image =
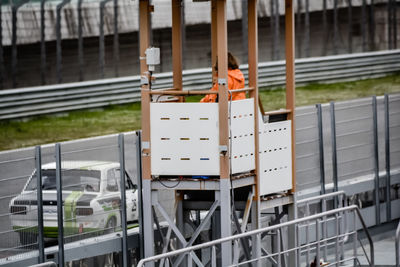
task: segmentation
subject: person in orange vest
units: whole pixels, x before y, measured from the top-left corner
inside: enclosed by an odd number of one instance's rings
[[[236,58],[228,51],[228,89],[230,90],[241,89],[245,87],[245,79],[243,73],[240,71],[238,62]],[[203,98],[199,101],[204,103],[211,102],[218,102],[218,94],[208,94]],[[237,93],[232,93],[232,100],[240,100],[246,98],[246,92],[239,92]],[[218,83],[214,83],[213,87],[210,89],[213,91],[218,91]],[[214,67],[217,72],[218,70],[218,63],[217,61]],[[231,97],[229,93],[229,100]]]

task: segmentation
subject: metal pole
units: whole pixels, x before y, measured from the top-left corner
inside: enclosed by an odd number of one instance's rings
[[[366,43],[367,45],[366,38],[366,4],[366,0],[362,0],[361,17],[361,23],[362,41],[362,51],[366,52]]]
[[[127,225],[126,202],[126,197],[125,166],[124,134],[119,134],[118,138],[119,148],[120,173],[120,178],[121,200],[121,215],[122,237],[122,244],[123,266],[126,267],[128,266],[128,257],[127,234]]]
[[[324,154],[324,150],[323,131],[322,112],[322,109],[321,104],[316,104],[317,109],[318,125],[319,144],[319,148],[320,168],[320,180],[321,190],[320,194],[322,195],[326,193],[325,184],[325,173]]]
[[[373,96],[372,100],[373,114],[373,127],[374,149],[374,157],[375,179],[375,187],[374,191],[375,205],[376,225],[380,225],[380,211],[379,190],[379,161],[378,140],[378,135],[377,114],[377,105],[376,96]]]
[[[327,30],[327,0],[323,0],[323,9],[322,13],[323,35],[324,35],[323,42],[323,50],[322,54],[324,57],[327,53],[327,39],[328,35]]]
[[[247,0],[242,0],[242,44],[242,62],[247,62],[248,60],[248,7]]]
[[[40,7],[40,17],[41,37],[41,66],[40,70],[41,76],[41,84],[44,85],[46,84],[46,54],[45,35],[45,11],[44,9],[46,0],[41,0]]]
[[[43,227],[43,210],[42,189],[42,177],[41,164],[42,166],[41,159],[41,147],[36,145],[35,150],[35,158],[37,185],[37,205],[38,227],[38,245],[39,259],[39,263],[41,263],[45,262],[44,244]]]
[[[352,0],[347,0],[348,2],[348,53],[352,53],[352,43],[353,43],[352,39],[353,35],[352,26]]]
[[[114,3],[114,34],[113,45],[114,63],[114,67],[115,77],[118,77],[119,75],[119,63],[120,59],[119,48],[119,41],[118,22],[118,0],[114,0],[113,5]]]
[[[82,4],[83,0],[78,0],[77,10],[78,16],[78,52],[79,72],[79,81],[83,81],[84,80],[84,76],[83,72],[84,64],[83,43],[83,33],[82,29],[83,25],[82,12]]]
[[[384,97],[385,119],[385,143],[386,175],[386,204],[387,222],[390,222],[392,217],[391,214],[391,202],[390,193],[391,181],[391,177],[390,170],[391,172],[390,161],[390,124],[389,103],[389,97],[386,93]]]
[[[3,52],[2,35],[2,5],[0,2],[0,89],[3,89],[4,87],[4,61]]]
[[[56,45],[56,57],[57,79],[57,83],[61,83],[62,81],[62,54],[61,37],[62,39],[61,32],[61,11],[64,6],[70,2],[70,0],[64,0],[56,6],[56,38],[57,36]]]
[[[309,6],[309,0],[305,0],[305,47],[306,57],[310,57],[310,23]]]
[[[397,49],[397,1],[394,1],[393,10],[393,20],[392,18],[393,26],[393,49]]]
[[[297,36],[297,53],[299,58],[303,57],[302,56],[302,48],[301,46],[302,42],[301,37],[303,36],[299,33],[303,32],[301,30],[301,20],[302,4],[302,0],[297,0],[297,6],[296,23],[296,29],[299,34]]]
[[[337,1],[339,0],[334,0],[333,15],[333,22],[334,26],[333,37],[333,46],[334,54],[338,54],[338,40],[339,36],[338,29],[338,10],[337,5],[338,5]]]
[[[392,0],[388,0],[387,6],[388,28],[388,49],[391,50],[392,48],[392,3],[393,5]]]
[[[374,0],[369,0],[371,1],[369,7],[369,39],[370,44],[369,45],[371,50],[373,51],[375,48],[375,19],[374,4]]]
[[[139,227],[139,234],[140,254],[140,259],[144,258],[144,250],[143,252],[144,245],[143,224],[143,209],[142,180],[142,172],[141,151],[141,131],[137,131],[136,134],[137,135],[136,142],[136,157],[137,167],[136,165],[137,170],[138,200],[138,205]]]
[[[279,4],[279,0],[275,0],[275,12],[274,14],[275,18],[275,22],[274,27],[275,25],[274,32],[274,50],[275,48],[274,55],[274,59],[277,60],[280,58],[280,23]]]
[[[100,78],[104,78],[104,66],[105,62],[104,57],[104,8],[105,4],[110,0],[104,0],[100,2],[99,10],[100,12],[99,35],[99,58]]]
[[[63,210],[62,187],[61,154],[61,146],[58,142],[55,146],[56,168],[56,178],[57,200],[57,213],[58,235],[58,265],[61,267],[65,266],[64,265],[64,241]]]
[[[276,1],[272,0],[270,2],[270,33],[273,38],[275,38],[275,35],[272,34],[273,32],[275,21],[274,12],[275,6],[275,2]],[[275,59],[275,54],[274,56],[275,49],[274,44],[275,46],[275,42],[276,41],[272,40],[271,58],[271,60],[273,60]]]
[[[337,153],[336,134],[336,130],[335,109],[335,105],[333,101],[330,104],[331,125],[331,131],[332,151],[332,168],[333,174],[334,192],[338,191],[338,180],[337,159]],[[336,209],[337,205],[337,197],[335,197],[334,206]]]

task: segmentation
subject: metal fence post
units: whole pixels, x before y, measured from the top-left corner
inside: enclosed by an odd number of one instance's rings
[[[4,61],[3,52],[2,35],[2,5],[0,1],[0,89],[3,89],[4,87]]]
[[[104,78],[105,74],[104,72],[105,64],[105,51],[104,45],[105,47],[104,40],[104,10],[105,6],[110,0],[104,0],[100,2],[99,10],[100,14],[99,33],[99,60],[100,74],[100,78]]]
[[[352,15],[352,0],[347,0],[348,4],[348,53],[352,53],[352,46],[353,41],[352,40],[353,36],[352,23],[353,18]]]
[[[305,0],[305,51],[306,57],[310,57],[310,19],[309,4],[309,0]]]
[[[125,163],[124,134],[119,134],[118,138],[119,150],[120,172],[120,177],[121,199],[121,215],[122,237],[122,246],[123,266],[126,267],[128,266],[128,257],[127,234],[127,226],[126,203],[126,198],[125,167]]]
[[[61,83],[62,81],[62,56],[61,35],[61,11],[64,6],[70,2],[70,0],[64,0],[56,6],[56,40],[56,57],[57,77],[57,83]]]
[[[338,0],[334,0],[333,3],[333,24],[334,29],[333,30],[333,50],[335,55],[338,54],[338,40],[339,36],[338,21]]]
[[[391,2],[394,0],[388,0],[387,5],[387,14],[388,22],[387,20],[388,26],[388,49],[391,50],[392,48],[392,7],[393,3]]]
[[[322,195],[326,193],[325,184],[325,172],[324,147],[323,134],[322,109],[321,104],[316,104],[317,110],[318,127],[319,143],[319,148],[320,168],[320,178],[321,190],[320,194]]]
[[[61,154],[61,146],[58,142],[55,146],[56,168],[56,178],[57,200],[57,213],[58,235],[58,264],[60,267],[64,267],[64,237],[63,210],[62,187]]]
[[[332,151],[332,168],[333,174],[334,192],[338,191],[338,179],[337,160],[337,153],[336,134],[336,127],[335,110],[335,106],[334,101],[330,102],[330,106],[331,126],[331,131]],[[335,201],[335,205],[337,205],[337,201]]]
[[[376,225],[380,225],[380,210],[379,189],[379,161],[378,140],[378,136],[377,115],[377,103],[376,96],[373,96],[372,100],[373,112],[373,128],[374,150],[374,157],[375,179],[375,188],[374,192],[375,204]]]
[[[365,52],[366,50],[366,43],[367,45],[366,38],[366,4],[366,0],[362,0],[361,15],[361,25],[362,43],[362,51]]]
[[[39,263],[41,263],[45,262],[44,244],[43,225],[43,209],[42,188],[42,177],[41,164],[42,166],[41,159],[41,147],[36,145],[35,150],[35,162],[36,168],[37,190],[37,205],[38,227],[38,241],[39,259]]]
[[[78,0],[77,10],[78,16],[78,52],[79,72],[79,81],[83,81],[84,79],[83,69],[84,65],[83,45],[82,26],[83,28],[82,9],[82,4],[83,0]]]
[[[394,4],[393,7],[393,19],[392,17],[393,25],[393,49],[397,49],[397,4]],[[393,3],[397,3],[396,1]]]
[[[144,250],[143,252],[144,245],[143,224],[143,211],[142,184],[142,171],[141,150],[141,131],[137,131],[136,133],[137,137],[136,142],[136,151],[137,173],[138,195],[138,201],[139,223],[139,233],[140,255],[140,259],[144,258]]]
[[[274,32],[274,58],[275,60],[279,60],[280,56],[280,21],[279,4],[279,0],[274,0],[275,2],[275,11],[274,15],[275,19],[275,22],[274,27],[275,25]]]
[[[369,47],[372,52],[375,48],[375,13],[374,9],[375,3],[374,5],[374,0],[370,0],[369,11]]]
[[[44,9],[46,0],[41,0],[40,7],[40,20],[41,34],[40,32],[41,40],[41,68],[40,66],[41,83],[42,85],[46,84],[46,53],[45,34],[45,13]]]
[[[120,58],[119,51],[119,42],[118,23],[118,0],[114,0],[114,40],[113,44],[114,56],[114,67],[115,77],[118,77],[119,75],[119,62]]]
[[[11,1],[12,17],[12,50],[11,67],[12,85],[13,89],[17,87],[17,67],[18,63],[17,54],[17,13],[19,8],[23,5],[29,1],[30,0],[24,0],[19,3],[14,3],[14,1]]]
[[[391,172],[390,161],[390,128],[389,99],[389,95],[385,94],[384,98],[385,120],[385,155],[386,183],[386,208],[387,222],[391,222],[391,198],[390,193],[391,181],[391,177],[390,170]]]

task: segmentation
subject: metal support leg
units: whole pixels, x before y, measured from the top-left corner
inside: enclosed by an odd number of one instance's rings
[[[221,215],[220,219],[221,227],[221,238],[227,237],[232,235],[231,226],[232,219],[231,218],[231,204],[230,183],[230,179],[220,179],[220,199],[221,207],[220,205]],[[221,253],[222,266],[230,266],[232,259],[232,247],[230,243],[224,243],[221,245],[221,249],[222,255]]]
[[[385,156],[386,166],[385,164],[386,172],[386,208],[387,222],[390,222],[392,217],[391,216],[391,206],[390,189],[391,185],[390,164],[390,132],[389,101],[389,97],[386,93],[384,98],[385,120]]]
[[[63,206],[62,201],[63,203],[62,194],[62,188],[61,155],[61,146],[58,142],[55,146],[56,166],[56,178],[57,200],[57,213],[58,235],[58,266],[63,267],[64,265],[64,233],[63,210]]]
[[[292,225],[288,227],[288,249],[291,249],[296,247],[297,241],[296,229],[295,225]],[[297,219],[296,197],[296,195],[293,195],[293,203],[288,206],[288,221],[291,221]],[[297,250],[295,250],[289,253],[288,263],[288,266],[298,266],[297,259]]]
[[[152,210],[152,205],[151,184],[151,180],[147,179],[142,180],[143,188],[143,199],[147,200],[143,202],[143,233],[146,238],[144,240],[144,256],[147,257],[154,256],[154,232],[153,228],[154,220]]]
[[[124,134],[120,134],[118,137],[119,149],[120,171],[120,177],[121,199],[121,214],[122,238],[122,246],[123,263],[123,267],[127,267],[129,264],[128,250],[127,239],[127,225],[126,202],[126,187],[125,176],[126,178],[125,169],[125,151],[124,147],[125,145],[124,138]]]
[[[36,170],[37,186],[37,205],[38,227],[38,241],[39,259],[39,263],[41,263],[45,262],[44,244],[43,227],[43,211],[42,190],[42,177],[41,164],[42,166],[41,159],[41,148],[40,146],[36,146],[35,151]]]
[[[380,209],[379,188],[379,161],[378,140],[378,135],[377,108],[377,103],[376,96],[373,96],[372,101],[373,111],[372,109],[373,115],[373,129],[374,151],[374,155],[375,183],[374,197],[375,203],[375,215],[376,225],[379,225],[381,220],[380,219]]]

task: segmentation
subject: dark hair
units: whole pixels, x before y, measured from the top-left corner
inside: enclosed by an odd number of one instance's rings
[[[233,69],[231,70],[237,69],[239,68],[239,64],[238,61],[234,55],[230,52],[227,53],[228,59],[228,69]],[[218,70],[218,57],[215,63],[214,68],[217,72]]]

